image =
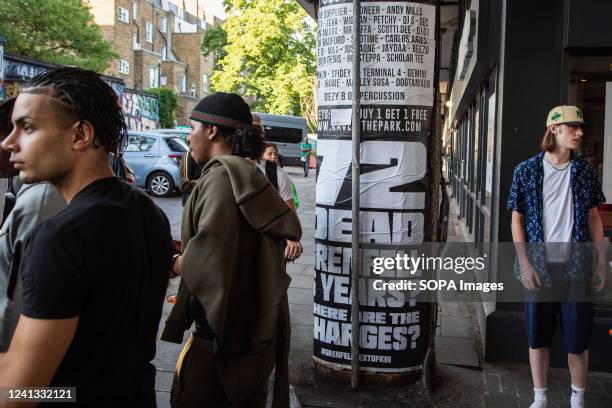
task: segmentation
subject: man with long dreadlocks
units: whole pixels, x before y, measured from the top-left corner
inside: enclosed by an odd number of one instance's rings
[[[196,328],[180,356],[172,388],[171,403],[173,407],[266,407],[268,378],[275,366],[274,407],[288,407],[288,377],[289,323],[287,291],[290,279],[285,270],[283,245],[286,239],[299,240],[301,233],[300,221],[259,170],[248,159],[260,159],[264,146],[261,128],[252,126],[250,107],[236,94],[217,93],[200,100],[190,115],[192,127],[190,153],[197,162],[204,165],[201,178],[191,194],[184,209],[181,234],[183,254],[174,264],[175,271],[182,276],[176,303],[166,323],[162,340],[182,343],[184,333],[194,321]]]
[[[160,209],[142,192],[115,177],[109,165],[108,153],[118,154],[126,131],[123,115],[115,93],[96,73],[76,68],[56,68],[36,76],[22,89],[15,102],[12,117],[14,129],[1,146],[11,152],[11,160],[25,184],[47,180],[62,194],[68,206],[57,215],[36,227],[26,241],[20,269],[23,291],[22,313],[7,353],[0,355],[0,387],[53,386],[76,387],[77,404],[81,406],[117,406],[154,407],[156,403],[154,389],[155,369],[150,362],[155,354],[156,335],[172,260],[169,222]]]

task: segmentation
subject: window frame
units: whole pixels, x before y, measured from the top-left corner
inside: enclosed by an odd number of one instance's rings
[[[209,90],[209,75],[207,74],[203,74],[202,79],[202,92],[204,95],[208,94]]]
[[[159,86],[159,68],[155,66],[150,66],[149,69],[149,87],[152,88],[158,88]]]
[[[120,74],[129,75],[130,68],[130,64],[128,60],[123,59],[119,59],[118,62],[118,71]]]
[[[128,141],[126,147],[125,152],[135,153],[139,153],[150,152],[154,147],[157,140],[156,138],[142,135],[128,135]],[[144,150],[142,149],[143,143],[131,143],[131,138],[138,138],[141,140],[147,140],[147,142],[152,141],[148,146],[148,148]],[[137,149],[130,147],[132,146],[137,147]]]
[[[146,42],[153,44],[153,24],[151,20],[147,20],[146,23]]]
[[[179,78],[179,91],[181,94],[185,94],[186,93],[187,83],[187,75],[185,74],[181,74]]]
[[[118,21],[128,24],[130,23],[130,11],[121,6],[117,7],[117,17]]]
[[[139,39],[139,32],[137,31],[135,31],[133,35],[133,50],[137,50],[135,51],[141,50],[141,45]]]

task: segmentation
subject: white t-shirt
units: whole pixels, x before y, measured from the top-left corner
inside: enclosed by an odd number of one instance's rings
[[[278,190],[279,194],[284,201],[293,200],[292,182],[290,176],[279,166],[277,166],[277,178]],[[258,168],[265,174],[265,161],[258,164]]]
[[[543,159],[544,178],[543,183],[543,223],[544,241],[547,243],[567,243],[571,242],[572,232],[574,221],[574,208],[570,182],[570,162],[562,166],[554,166],[545,159]],[[569,245],[556,245],[547,245],[546,250],[546,258],[548,262],[567,262]]]

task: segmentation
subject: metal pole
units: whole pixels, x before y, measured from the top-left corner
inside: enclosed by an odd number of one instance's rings
[[[361,136],[360,111],[360,0],[353,0],[353,30],[352,93],[352,239],[351,286],[351,294],[352,298],[351,309],[352,334],[351,349],[351,387],[355,390],[359,385],[359,346],[360,342],[359,317],[359,286],[360,264],[359,242],[360,190],[360,144]]]

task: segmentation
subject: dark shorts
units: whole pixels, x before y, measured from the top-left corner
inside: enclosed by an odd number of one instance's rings
[[[525,321],[529,347],[533,348],[550,347],[553,335],[559,322],[564,338],[565,352],[573,354],[580,354],[587,350],[590,342],[593,324],[593,303],[581,302],[530,302],[525,304],[525,310],[526,314]]]
[[[526,293],[525,312],[525,326],[528,338],[529,347],[534,349],[551,346],[553,335],[559,325],[563,333],[565,350],[569,354],[580,354],[587,350],[590,342],[593,324],[593,302],[574,300],[587,298],[590,293],[590,285],[588,281],[578,282],[565,282],[555,278],[553,288],[543,289],[539,292],[532,292]],[[548,267],[550,273],[555,277],[563,276],[563,267]],[[555,301],[547,301],[552,298]]]

